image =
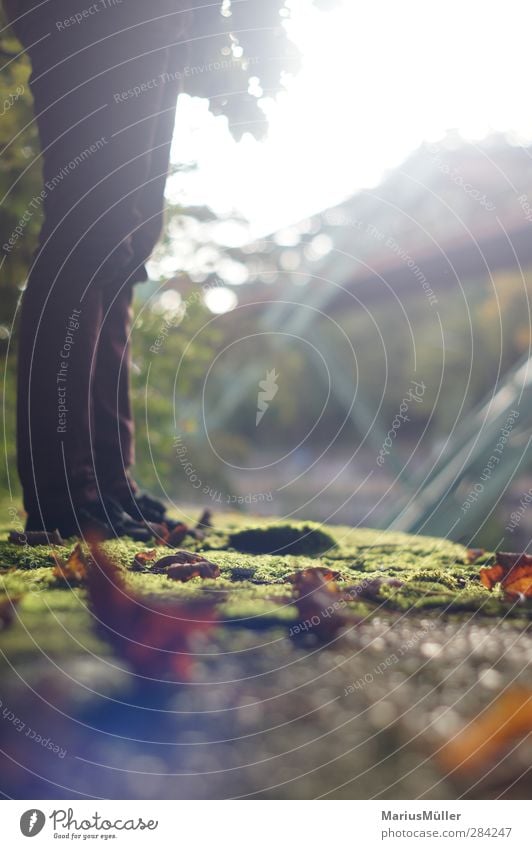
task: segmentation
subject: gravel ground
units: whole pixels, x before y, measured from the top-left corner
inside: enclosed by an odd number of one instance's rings
[[[532,640],[527,630],[509,621],[469,615],[446,619],[434,611],[428,615],[376,614],[362,625],[349,629],[327,646],[293,644],[281,628],[258,633],[236,629],[214,643],[203,641],[194,647],[199,655],[191,682],[181,685],[143,682],[111,656],[56,659],[34,658],[12,670],[5,662],[1,674],[2,791],[14,798],[283,798],[456,798],[460,796],[526,798],[530,793],[529,769],[532,745],[513,742],[475,772],[448,771],[438,758],[437,749],[512,684],[531,685]]]

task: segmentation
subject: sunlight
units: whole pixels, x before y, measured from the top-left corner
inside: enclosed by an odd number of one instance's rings
[[[238,299],[234,291],[226,287],[218,286],[205,292],[204,297],[205,304],[212,313],[217,314],[222,314],[235,308],[238,302]]]
[[[292,20],[287,24],[303,55],[302,69],[275,102],[264,98],[263,107],[271,123],[268,139],[260,144],[248,135],[237,145],[230,136],[225,119],[209,114],[205,100],[182,96],[179,103],[173,154],[175,161],[197,161],[197,171],[174,176],[168,196],[194,204],[209,204],[218,214],[236,210],[249,220],[252,236],[267,234],[346,198],[360,188],[376,186],[387,169],[395,167],[424,140],[438,140],[453,128],[472,141],[501,130],[520,140],[532,137],[532,119],[522,105],[528,103],[528,75],[526,71],[530,9],[523,0],[514,0],[505,6],[503,17],[500,5],[472,0],[467,3],[451,0],[442,8],[416,0],[403,4],[386,1],[366,5],[346,0],[329,12],[313,10],[310,0],[291,0]]]

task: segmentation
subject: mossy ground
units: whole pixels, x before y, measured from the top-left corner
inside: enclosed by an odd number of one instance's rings
[[[520,623],[530,615],[527,608],[513,608],[496,593],[490,593],[478,582],[479,563],[469,564],[465,547],[442,539],[338,526],[321,527],[310,523],[289,523],[234,514],[218,514],[204,541],[186,540],[182,547],[204,553],[205,557],[219,565],[221,573],[217,580],[194,579],[185,584],[169,580],[165,575],[132,572],[131,567],[136,553],[150,547],[125,539],[105,543],[106,550],[123,571],[131,588],[147,596],[168,597],[185,600],[207,596],[218,604],[220,618],[235,620],[265,616],[282,626],[297,620],[297,611],[291,603],[294,590],[285,577],[299,569],[319,565],[330,566],[341,573],[340,585],[350,586],[364,578],[395,577],[404,583],[401,587],[381,586],[377,600],[349,603],[354,613],[367,616],[377,609],[380,613],[437,611],[449,615],[470,611],[482,616],[515,617]],[[0,637],[3,650],[10,659],[37,652],[66,654],[82,651],[108,652],[92,628],[84,587],[61,587],[53,576],[53,548],[48,546],[17,546],[2,540],[0,544],[0,597],[21,595],[17,622]],[[64,557],[72,550],[76,540],[70,540],[66,549],[54,549]],[[170,552],[161,548],[161,556]],[[262,554],[255,551],[278,552]]]
[[[220,567],[220,578],[177,583],[163,575],[132,571],[134,556],[145,547],[126,539],[105,543],[106,551],[120,567],[129,586],[146,597],[215,600],[222,623],[192,644],[193,662],[185,681],[137,673],[98,633],[88,608],[86,588],[59,585],[53,577],[53,550],[47,546],[28,548],[0,542],[0,596],[21,596],[15,623],[0,633],[0,791],[16,799],[137,798],[418,798],[453,799],[464,796],[530,798],[530,787],[518,777],[527,772],[532,750],[504,759],[503,774],[490,763],[469,778],[443,768],[434,751],[454,729],[467,725],[498,693],[518,683],[531,687],[532,651],[528,606],[514,606],[480,586],[479,563],[471,564],[464,547],[444,540],[369,530],[276,521],[236,514],[218,514],[204,541],[187,539],[182,547],[199,551]],[[360,586],[366,578],[398,578],[402,585],[382,584],[375,599],[349,602],[345,628],[323,645],[307,632],[302,640],[289,639],[291,625],[298,622],[293,585],[285,579],[294,571],[319,564],[340,572],[339,586]],[[58,745],[59,754],[44,748],[40,740]],[[190,524],[198,514],[189,510],[182,518]],[[69,540],[63,558],[73,549],[76,540]],[[254,541],[249,532],[261,528]]]

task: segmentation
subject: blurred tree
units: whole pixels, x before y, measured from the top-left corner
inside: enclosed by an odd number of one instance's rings
[[[289,19],[294,0],[224,0],[220,3],[206,4],[195,1],[188,31],[190,64],[184,70],[184,89],[188,94],[208,98],[213,112],[227,116],[232,134],[238,140],[246,131],[258,138],[265,136],[267,124],[258,102],[262,95],[275,96],[282,86],[285,73],[294,73],[299,68],[299,53],[288,37],[285,22]],[[308,4],[324,9],[334,6],[337,0],[307,0]]]
[[[0,258],[2,279],[2,292],[0,321],[3,325],[11,323],[19,294],[25,278],[40,227],[41,212],[37,206],[33,214],[28,214],[29,202],[41,192],[41,176],[39,164],[39,145],[37,131],[33,118],[32,100],[28,84],[30,66],[18,43],[5,28],[5,20],[0,6],[0,27],[3,33],[0,43],[0,60],[3,66],[0,81],[0,160],[2,165],[0,173],[0,230],[3,238]],[[4,242],[24,218],[24,237],[18,240],[15,247],[8,251],[3,248]],[[5,331],[3,341],[5,347]]]
[[[135,415],[136,437],[136,473],[144,485],[157,490],[163,481],[167,493],[191,501],[201,500],[202,493],[192,487],[175,450],[174,440],[179,437],[185,441],[188,457],[202,482],[216,488],[223,488],[227,484],[215,457],[205,453],[199,446],[196,438],[199,425],[198,419],[183,419],[183,407],[187,399],[201,397],[204,377],[221,336],[209,321],[211,315],[203,304],[201,290],[190,289],[185,299],[179,300],[171,288],[163,287],[144,301],[137,299],[132,338],[133,344],[132,401]]]

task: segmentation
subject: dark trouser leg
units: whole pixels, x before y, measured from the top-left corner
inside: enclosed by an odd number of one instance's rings
[[[129,394],[131,285],[123,285],[115,297],[115,287],[110,287],[105,297],[104,314],[99,340],[93,382],[95,463],[100,491],[127,498],[135,485],[128,473],[134,461],[134,431]],[[178,86],[172,76],[176,60],[175,51],[169,50],[167,58],[168,75],[162,74],[161,100],[154,133],[154,142],[149,161],[149,170],[146,181],[136,198],[136,208],[140,222],[131,239],[133,254],[130,281],[145,279],[144,264],[151,254],[160,236],[163,224],[164,192],[169,163]]]
[[[141,265],[151,254],[161,234],[163,225],[164,193],[170,159],[170,155],[175,119],[175,105],[179,90],[179,83],[171,77],[179,66],[181,48],[170,48],[167,53],[166,72],[163,72],[163,84],[160,105],[155,129],[154,144],[149,163],[149,178],[138,197],[136,207],[143,224],[132,235],[132,245],[134,254],[135,268]]]
[[[81,303],[74,293],[66,294],[54,287],[48,292],[32,284],[24,294],[19,334],[18,377],[18,468],[23,488],[25,509],[32,514],[55,515],[67,509],[71,498],[78,502],[94,500],[96,496],[90,453],[85,449],[86,434],[90,433],[91,410],[89,384],[90,358],[95,349],[97,333],[101,318],[101,289],[91,288]]]
[[[55,31],[54,22],[71,16],[84,2],[60,0],[49,13],[45,4],[25,18],[23,35],[26,45],[51,32],[29,51],[33,67],[31,83],[43,154],[45,220],[24,298],[19,349],[18,461],[27,510],[57,510],[71,498],[77,504],[94,499],[96,490],[91,434],[94,410],[90,375],[100,336],[104,298],[119,289],[136,257],[132,238],[142,220],[136,202],[150,178],[151,158],[164,89],[158,77],[167,68],[168,44],[177,38],[168,21],[137,26],[144,5],[126,0],[91,17],[67,31]],[[68,326],[73,309],[80,310],[76,329]],[[155,2],[148,11],[151,16],[158,10]],[[137,85],[142,93],[128,94]],[[68,355],[63,343],[68,336]]]
[[[134,430],[129,393],[130,351],[129,337],[131,320],[132,285],[128,284],[116,293],[109,289],[104,294],[103,315],[93,377],[94,440],[94,463],[99,491],[119,496],[122,490],[128,495],[129,489],[127,473],[134,461]]]

